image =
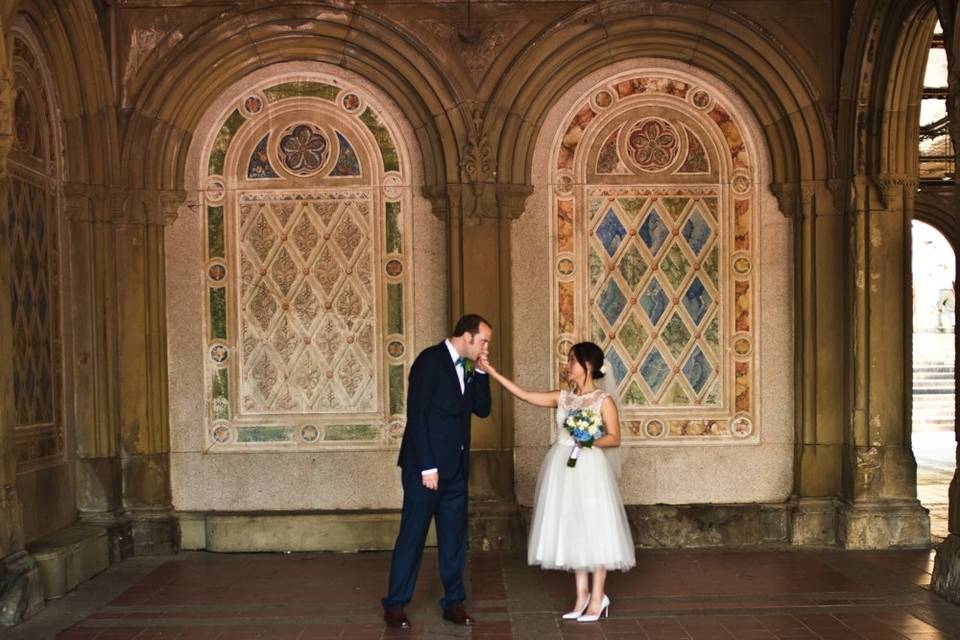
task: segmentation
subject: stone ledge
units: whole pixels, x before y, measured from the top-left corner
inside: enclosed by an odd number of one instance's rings
[[[36,562],[26,551],[20,551],[0,560],[0,626],[9,626],[18,624],[42,610],[45,605],[40,573]]]
[[[76,524],[57,531],[34,542],[28,546],[28,550],[38,565],[45,598],[49,600],[61,597],[81,583],[106,569],[110,562],[109,540],[107,530],[101,527],[82,524]]]
[[[774,504],[715,504],[693,505],[628,505],[626,509],[635,544],[639,548],[692,548],[770,545],[781,545],[788,542],[788,512],[786,503]]]
[[[222,552],[315,551],[330,551],[351,552],[371,550],[389,550],[393,548],[400,522],[400,512],[287,513],[219,513],[193,514],[181,524],[189,533],[194,547],[200,538],[197,519],[204,521],[202,539],[207,551]],[[427,541],[427,546],[436,546],[432,524]]]
[[[177,514],[182,548],[223,552],[281,551],[333,551],[350,552],[372,550],[392,550],[400,524],[400,511],[293,512],[223,513],[182,512]],[[519,550],[524,548],[525,537],[517,506],[511,503],[499,502],[475,502],[469,506],[469,540],[472,550]],[[436,546],[434,527],[431,523],[426,546]]]

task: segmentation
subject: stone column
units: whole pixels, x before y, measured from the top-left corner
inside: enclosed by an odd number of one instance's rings
[[[843,217],[837,207],[834,193],[824,181],[773,185],[783,212],[794,219],[795,291],[795,361],[796,433],[794,478],[794,495],[791,501],[790,538],[794,544],[829,545],[836,542],[836,507],[841,488],[841,462],[843,435],[844,273]]]
[[[937,548],[931,586],[933,590],[956,604],[960,604],[960,467],[956,467],[949,489],[948,537]],[[956,156],[955,167],[960,167],[960,63],[960,40],[957,35],[960,30],[960,14],[957,10],[956,0],[938,0],[937,5],[945,35],[945,41],[949,44],[947,48],[948,66],[948,91],[947,110],[950,117],[950,132]],[[960,175],[955,168],[952,194],[955,212],[960,188]],[[960,422],[955,422],[955,433],[958,444],[956,450],[955,464],[960,461]],[[960,381],[960,350],[955,350],[956,381]],[[956,407],[960,407],[960,396],[958,394]]]
[[[956,411],[960,406],[960,395],[955,392],[955,471],[949,487],[948,498],[948,537],[937,547],[931,585],[931,589],[956,604],[960,604],[960,466],[956,466],[960,459],[960,422],[956,421],[960,413]],[[955,340],[955,390],[960,388],[960,366],[960,342]],[[957,190],[955,185],[953,195],[955,206],[957,201]],[[960,267],[960,253],[957,257],[957,266]]]
[[[168,420],[164,290],[164,225],[172,221],[186,194],[181,192],[138,191],[125,193],[115,214],[114,237],[116,253],[116,352],[117,372],[116,393],[123,511],[131,521],[135,552],[141,554],[175,552],[178,547],[178,525],[172,510],[169,471],[169,431]]]
[[[851,379],[849,384],[850,422],[844,447],[844,500],[839,511],[839,542],[847,548],[868,549],[930,546],[929,515],[916,498],[916,464],[910,444],[911,364],[910,226],[916,182],[908,176],[881,175],[876,181],[863,176],[853,179],[854,204],[850,216],[851,322],[850,357]]]
[[[112,212],[117,194],[105,186],[69,183],[64,186],[66,216],[69,224],[71,289],[68,293],[69,322],[65,329],[72,333],[73,352],[65,355],[72,368],[74,384],[74,412],[77,448],[75,466],[77,507],[82,521],[105,527],[109,533],[112,561],[118,561],[132,554],[132,541],[129,522],[122,512],[118,422],[115,399],[117,379],[116,358],[116,270]]]

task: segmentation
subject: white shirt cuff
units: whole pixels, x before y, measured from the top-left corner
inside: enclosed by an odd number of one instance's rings
[[[435,473],[439,470],[436,468],[432,468],[425,470],[421,471],[421,474],[425,476],[425,475],[433,473]]]
[[[480,369],[474,369],[475,373],[482,375],[487,375],[487,372],[484,371]]]

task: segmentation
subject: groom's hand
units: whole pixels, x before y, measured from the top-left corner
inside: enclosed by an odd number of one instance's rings
[[[425,487],[431,490],[437,491],[438,485],[439,473],[437,472],[428,473],[422,474],[422,482]]]

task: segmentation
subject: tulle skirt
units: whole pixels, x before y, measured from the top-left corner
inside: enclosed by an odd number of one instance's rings
[[[635,565],[635,550],[628,522],[615,476],[602,449],[597,448],[581,449],[576,466],[572,468],[566,465],[572,445],[556,442],[547,453],[539,474],[528,547],[528,563],[548,569],[587,570],[603,567],[609,570],[627,570]]]

